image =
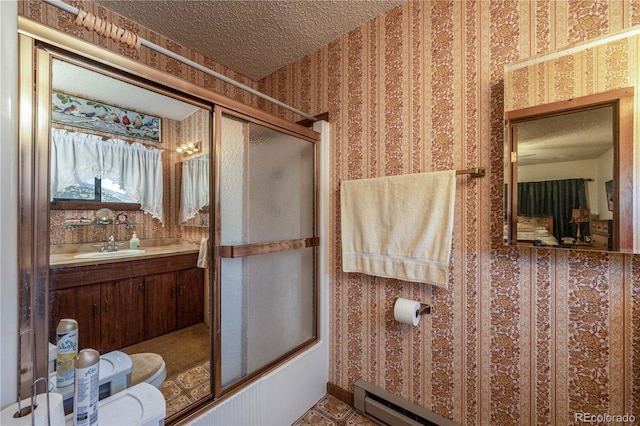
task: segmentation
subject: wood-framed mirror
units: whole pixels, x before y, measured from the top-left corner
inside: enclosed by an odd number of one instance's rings
[[[625,252],[633,252],[633,128],[634,88],[625,88],[564,101],[505,112],[507,139],[505,154],[507,176],[505,240],[514,244]]]
[[[608,36],[536,57],[522,59],[505,66],[504,81],[504,178],[503,240],[507,245],[528,246],[630,253],[640,253],[640,189],[637,172],[640,162],[640,113],[638,58],[640,54],[640,28],[636,27]]]

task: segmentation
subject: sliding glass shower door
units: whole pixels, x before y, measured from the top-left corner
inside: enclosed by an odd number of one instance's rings
[[[219,361],[219,377],[214,377],[214,386],[222,394],[283,360],[316,340],[316,264],[318,240],[316,236],[316,193],[315,176],[316,141],[229,111],[217,111],[219,135],[216,147],[217,174],[215,194],[219,213],[216,218],[217,238],[214,258],[216,265],[214,296],[219,305],[217,337],[214,342]]]

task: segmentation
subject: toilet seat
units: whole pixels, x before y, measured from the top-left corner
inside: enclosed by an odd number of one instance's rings
[[[130,386],[134,386],[139,383],[144,382],[148,383],[158,388],[160,388],[166,378],[166,368],[164,360],[160,355],[153,353],[141,353],[130,355],[132,363],[131,378],[131,382]]]

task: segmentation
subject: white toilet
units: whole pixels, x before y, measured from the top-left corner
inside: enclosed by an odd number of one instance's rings
[[[166,368],[164,360],[160,355],[153,353],[143,353],[128,355],[120,351],[113,351],[100,356],[99,384],[100,388],[100,398],[102,399],[140,383],[145,382],[159,389],[166,378]],[[50,344],[49,359],[50,391],[54,391],[62,394],[67,406],[71,404],[74,386],[69,386],[59,389],[55,386],[56,380],[56,374],[54,370],[56,355],[56,349],[55,345]]]
[[[134,386],[142,382],[148,383],[159,389],[160,389],[166,378],[166,366],[164,360],[160,355],[153,353],[140,353],[129,355],[132,363],[130,386]]]

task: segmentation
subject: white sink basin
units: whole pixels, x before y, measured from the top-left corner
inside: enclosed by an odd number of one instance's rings
[[[74,258],[83,259],[99,259],[112,258],[129,257],[144,254],[146,250],[139,250],[141,249],[133,250],[129,249],[120,250],[111,252],[95,252],[83,253],[75,255]]]

